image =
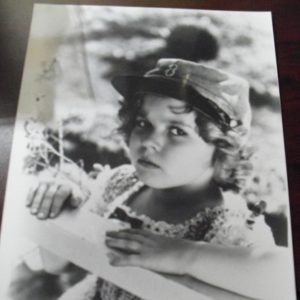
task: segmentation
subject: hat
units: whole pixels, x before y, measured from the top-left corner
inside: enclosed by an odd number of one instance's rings
[[[116,90],[127,99],[134,99],[136,94],[141,93],[154,93],[169,96],[187,102],[195,109],[200,111],[222,128],[231,129],[246,135],[250,129],[251,111],[249,101],[249,86],[247,81],[234,75],[197,63],[189,61],[177,59],[160,59],[155,68],[146,73],[142,76],[134,76],[126,75],[113,78],[112,83]]]

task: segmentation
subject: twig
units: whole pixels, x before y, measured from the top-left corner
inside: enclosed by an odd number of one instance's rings
[[[63,141],[63,123],[61,119],[58,123],[58,127],[59,149],[59,171],[63,169],[64,159]]]

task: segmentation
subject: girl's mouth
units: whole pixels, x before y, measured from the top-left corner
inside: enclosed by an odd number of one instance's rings
[[[158,165],[151,161],[145,158],[141,158],[137,160],[137,163],[143,167],[148,168],[154,169],[157,168],[161,168]]]

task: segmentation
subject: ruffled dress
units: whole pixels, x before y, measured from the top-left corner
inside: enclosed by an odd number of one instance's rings
[[[140,228],[149,230],[155,233],[169,237],[173,237],[205,242],[227,246],[257,247],[262,246],[274,246],[274,239],[270,229],[264,222],[263,216],[258,217],[254,217],[247,208],[244,200],[238,195],[226,192],[223,195],[224,200],[222,205],[200,211],[195,216],[181,224],[170,224],[164,221],[155,221],[145,215],[140,215],[136,213],[127,205],[127,201],[136,193],[142,189],[144,185],[138,178],[132,165],[125,165],[111,170],[106,170],[98,178],[96,184],[96,188],[86,208],[99,215],[109,217],[117,217],[116,211],[120,211],[124,213],[129,222],[138,222]],[[139,300],[142,299],[103,279],[97,278],[93,275],[89,275],[82,281],[77,284],[60,297],[59,300]]]

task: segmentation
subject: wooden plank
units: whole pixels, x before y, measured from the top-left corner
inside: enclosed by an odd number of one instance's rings
[[[22,224],[22,232],[34,242],[57,255],[65,258],[96,275],[114,283],[119,286],[144,299],[149,300],[162,300],[169,299],[184,300],[188,299],[193,300],[209,300],[213,299],[220,300],[237,300],[250,299],[212,286],[207,284],[187,277],[177,276],[164,276],[160,274],[140,268],[132,267],[113,267],[109,264],[106,254],[108,250],[104,244],[105,234],[106,231],[116,229],[118,226],[115,221],[102,218],[92,213],[82,210],[75,211],[64,213],[55,220],[39,220],[32,216],[27,210],[23,209]]]

